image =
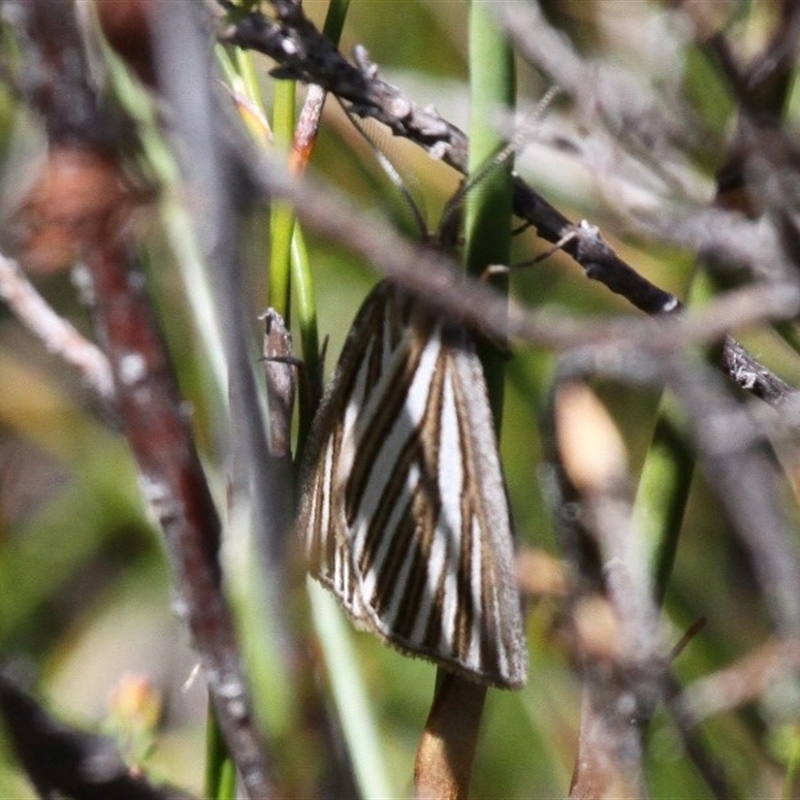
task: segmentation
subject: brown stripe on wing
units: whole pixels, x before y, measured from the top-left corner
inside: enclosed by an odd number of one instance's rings
[[[396,593],[405,591],[405,587],[401,581],[403,567],[407,560],[413,547],[415,522],[412,514],[409,510],[411,503],[410,497],[406,506],[403,510],[390,541],[380,569],[380,576],[375,585],[375,589],[371,596],[365,599],[365,603],[372,609],[379,618],[385,621],[387,628],[393,628],[391,606]]]
[[[474,620],[479,620],[478,636],[480,669],[487,678],[500,685],[519,686],[524,683],[527,669],[527,657],[522,624],[521,606],[513,571],[514,548],[499,458],[487,396],[481,382],[484,374],[465,332],[453,332],[454,339],[452,344],[454,384],[458,414],[463,420],[459,427],[465,472],[465,489],[462,501],[463,534],[470,533],[462,548],[462,556],[471,558],[474,551],[474,535],[478,536],[480,607],[476,609],[471,598],[459,608],[471,610],[476,616],[471,619],[463,618],[459,625],[472,631]],[[463,574],[471,576],[472,564]]]
[[[362,406],[367,402],[373,383],[380,378],[386,348],[397,347],[403,334],[398,311],[393,306],[394,290],[384,281],[376,287],[363,303],[346,341],[333,377],[315,418],[301,469],[302,501],[298,523],[301,533],[305,537],[309,572],[335,593],[351,615],[363,618],[363,610],[355,582],[349,553],[339,472],[345,440],[344,421],[348,405],[352,402]],[[355,396],[360,376],[364,376],[364,369],[366,374],[362,390]],[[325,509],[329,520],[324,525]]]
[[[472,500],[469,494],[470,477],[465,468],[464,490],[461,500],[461,516],[462,524],[460,553],[456,556],[458,560],[458,568],[456,589],[458,597],[457,611],[454,634],[454,649],[466,660],[472,644],[474,622],[482,613],[482,608],[475,608],[472,586],[474,531],[472,523],[473,517],[471,512]]]
[[[369,417],[363,417],[358,426],[359,433],[355,445],[358,450],[358,456],[348,477],[345,492],[345,518],[347,526],[351,529],[361,512],[366,488],[385,441],[396,426],[408,421],[403,411],[409,391],[418,367],[424,348],[420,346],[404,347],[399,341],[392,354],[392,364],[383,364],[380,386],[372,387],[374,391],[381,390],[376,396],[382,400],[381,405],[368,409]],[[387,302],[387,314],[395,313],[394,303]],[[384,488],[381,502],[394,496]],[[409,437],[413,437],[415,430],[410,425]]]
[[[480,655],[481,663],[491,665],[493,672],[498,673],[502,666],[501,650],[504,644],[502,640],[504,634],[500,620],[502,611],[499,607],[498,589],[492,569],[487,567],[495,556],[489,547],[490,535],[484,530],[481,536],[481,562],[480,579],[482,614],[480,622],[481,628],[479,635]],[[485,526],[486,520],[479,519],[477,524]]]
[[[441,345],[428,393],[425,411],[419,428],[417,465],[420,473],[419,481],[414,490],[410,515],[416,522],[413,538],[416,559],[411,570],[411,577],[406,585],[403,600],[398,610],[396,626],[399,634],[409,643],[416,643],[429,652],[440,652],[442,656],[450,655],[441,651],[442,607],[447,569],[443,570],[435,587],[430,587],[429,568],[434,538],[438,534],[437,525],[443,507],[439,482],[441,425],[443,404],[445,371],[444,365],[445,351]],[[426,594],[432,594],[429,615],[421,637],[413,638]],[[439,326],[418,333],[416,338],[421,350],[431,336],[439,336]],[[445,561],[450,557],[451,544],[448,540]]]
[[[413,596],[409,597],[409,586],[400,584],[403,568],[410,557],[421,565],[411,569],[412,576],[422,571],[422,579],[426,579],[425,563],[427,552],[417,556],[420,519],[437,515],[439,506],[436,459],[425,455],[420,429],[409,423],[404,407],[427,342],[423,335],[413,332],[403,361],[396,363],[380,393],[390,403],[380,407],[380,425],[365,425],[363,438],[359,443],[359,456],[362,470],[352,473],[348,487],[348,524],[352,525],[360,513],[367,484],[387,438],[405,423],[408,429],[404,444],[395,459],[369,523],[363,544],[357,555],[356,567],[361,575],[376,571],[375,591],[364,601],[383,623],[383,628],[397,634],[393,639],[409,638],[413,622],[399,625],[391,609],[396,593],[402,591],[407,606],[414,608]],[[421,507],[416,497],[421,491],[409,492],[408,476],[413,464],[419,467],[428,497]],[[389,531],[390,520],[399,502],[405,505],[393,531]],[[434,389],[434,401],[442,394]],[[382,547],[385,554],[378,560]],[[392,536],[387,544],[386,536]]]
[[[442,649],[442,609],[446,589],[447,569],[442,572],[435,587],[430,588],[429,567],[434,538],[442,504],[439,482],[440,438],[445,370],[440,365],[441,347],[427,395],[423,419],[418,427],[410,429],[405,447],[395,463],[370,524],[358,568],[363,575],[369,570],[377,570],[376,592],[364,601],[376,615],[386,636],[401,647],[448,659],[455,655]],[[422,331],[415,331],[410,349],[407,374],[395,390],[405,405],[423,349],[428,345],[431,336],[438,336],[438,330],[427,323]],[[389,520],[399,500],[409,497],[408,478],[412,465],[416,465],[420,477],[403,509],[402,516],[394,531],[387,532]],[[390,432],[372,430],[372,447],[376,452]],[[455,555],[452,541],[447,541],[445,558],[449,562]],[[420,622],[420,614],[427,604],[429,609],[427,619]],[[371,453],[364,463],[375,464],[376,457]],[[378,563],[380,547],[385,547],[384,555]],[[387,546],[385,535],[392,535],[392,541]],[[430,603],[424,602],[432,591]],[[415,632],[422,623],[422,633]]]
[[[448,331],[450,340],[447,344],[447,371],[451,384],[458,423],[459,449],[461,456],[463,480],[460,502],[461,530],[461,547],[458,555],[457,590],[458,600],[454,639],[454,647],[466,664],[472,643],[475,622],[482,617],[485,608],[482,595],[480,607],[476,608],[473,588],[474,522],[480,501],[479,485],[476,479],[476,454],[473,449],[472,424],[456,364],[456,359],[467,357],[476,358],[460,336],[456,342],[452,338],[452,332]],[[484,537],[478,536],[482,550],[485,545]],[[491,663],[482,653],[481,664]],[[484,563],[482,557],[479,566],[482,576]]]
[[[407,476],[411,465],[419,459],[420,444],[417,436],[410,435],[396,462],[387,482],[380,502],[370,520],[362,548],[357,561],[359,570],[363,573],[378,566],[378,553],[387,533],[392,514],[399,502],[405,502],[401,520],[408,518],[415,520],[411,508],[411,495],[407,487]],[[396,531],[393,538],[400,538]],[[396,527],[402,527],[402,520]],[[409,535],[413,535],[413,529]]]
[[[429,583],[429,570],[432,546],[436,530],[436,513],[429,494],[425,488],[419,485],[414,490],[409,517],[413,527],[410,538],[407,557],[411,563],[407,580],[403,586],[394,621],[394,626],[398,639],[408,646],[417,646],[428,652],[440,652],[438,630],[433,632],[434,638],[430,638],[429,630],[430,621],[438,617],[436,601],[439,594],[439,586],[432,593]],[[419,621],[428,594],[431,594],[427,621],[423,620],[424,625],[423,634],[414,636],[414,631]]]

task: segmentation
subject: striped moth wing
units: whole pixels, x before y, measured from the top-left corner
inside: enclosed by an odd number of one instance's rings
[[[513,540],[505,491],[483,373],[470,336],[463,327],[438,320],[385,280],[366,299],[348,336],[332,380],[314,420],[301,474],[302,494],[299,525],[304,538],[310,574],[334,593],[355,623],[407,654],[425,657],[450,670],[489,685],[515,689],[526,682],[527,660],[519,595],[514,574]]]

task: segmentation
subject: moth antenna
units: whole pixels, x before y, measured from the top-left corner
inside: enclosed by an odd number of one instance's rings
[[[528,118],[517,130],[511,140],[494,155],[485,161],[468,180],[463,182],[447,203],[443,212],[440,224],[440,230],[449,224],[451,219],[463,202],[466,195],[492,171],[502,165],[517,152],[539,124],[552,101],[561,91],[560,87],[552,86],[546,92]]]
[[[427,223],[420,209],[396,167],[375,141],[371,135],[353,113],[343,104],[341,100],[337,97],[343,110],[354,126],[371,148],[379,164],[400,195],[405,205],[411,213],[423,239],[427,237],[428,231]]]

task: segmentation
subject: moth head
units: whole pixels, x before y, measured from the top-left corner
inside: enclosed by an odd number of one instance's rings
[[[343,109],[355,127],[372,149],[381,167],[393,185],[405,207],[410,213],[420,238],[424,244],[450,250],[456,249],[460,243],[464,207],[472,190],[511,161],[531,135],[552,100],[559,92],[558,87],[552,87],[539,102],[530,117],[517,131],[510,141],[482,163],[468,179],[463,179],[446,203],[435,231],[431,232],[427,223],[422,203],[416,200],[398,169],[361,120],[342,104]]]

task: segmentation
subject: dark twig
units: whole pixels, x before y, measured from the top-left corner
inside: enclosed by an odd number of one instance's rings
[[[408,138],[427,149],[436,157],[466,172],[467,140],[463,132],[430,109],[422,109],[402,94],[398,88],[378,78],[376,69],[362,48],[357,53],[358,65],[351,65],[338,50],[305,16],[300,5],[286,0],[273,0],[276,18],[271,19],[256,11],[238,18],[232,15],[230,23],[221,33],[222,40],[241,47],[258,50],[274,59],[280,65],[272,71],[273,77],[296,80],[317,85],[352,103],[352,111],[359,115],[372,117],[385,124],[397,135]]]
[[[189,795],[170,787],[155,787],[144,778],[131,775],[122,760],[114,741],[109,737],[92,734],[69,726],[53,718],[36,700],[20,689],[6,675],[0,675],[0,713],[11,744],[19,760],[40,797],[70,797],[85,800],[104,800],[109,797],[118,800],[188,800]]]
[[[224,41],[263,52],[275,59],[280,66],[273,74],[317,84],[353,104],[350,110],[355,114],[372,117],[387,125],[395,134],[409,139],[460,172],[466,175],[468,142],[466,135],[431,109],[421,109],[397,88],[379,79],[375,67],[366,63],[362,54],[359,66],[350,65],[303,16],[301,9],[293,4],[276,2],[277,22],[259,13],[253,13],[229,26],[222,35]],[[577,240],[566,245],[564,249],[582,265],[590,277],[599,280],[647,313],[655,314],[675,308],[676,298],[642,278],[607,246],[584,252]],[[552,243],[557,242],[574,224],[516,175],[515,179],[514,212],[535,226],[539,235]]]
[[[271,20],[259,13],[249,14],[244,20],[232,21],[221,35],[225,41],[267,53],[279,63],[277,77],[290,77],[318,84],[337,95],[352,102],[355,113],[376,118],[389,126],[395,134],[408,138],[424,148],[434,157],[448,163],[463,174],[467,167],[466,156],[468,144],[465,134],[442,118],[432,109],[421,110],[396,87],[378,79],[375,68],[361,59],[358,66],[350,65],[303,16],[299,6],[285,1],[275,3],[277,19]],[[567,239],[563,249],[581,265],[589,278],[599,281],[650,316],[681,312],[682,307],[676,297],[647,280],[625,261],[589,225],[582,236]],[[731,338],[727,338],[723,345],[722,367],[740,387],[773,404],[780,404],[796,393]],[[514,212],[535,227],[539,236],[552,243],[559,242],[567,232],[581,229],[520,178],[515,176]]]
[[[312,182],[295,180],[281,164],[248,144],[234,126],[227,130],[235,151],[246,159],[252,176],[263,192],[289,200],[295,205],[299,219],[322,235],[351,248],[437,311],[459,319],[488,336],[513,338],[554,349],[565,349],[598,342],[627,344],[660,350],[720,340],[731,327],[752,325],[762,320],[790,318],[797,314],[800,296],[794,286],[755,286],[722,296],[707,308],[682,318],[662,319],[661,324],[632,317],[606,322],[588,322],[547,312],[528,309],[511,299],[508,303],[489,288],[460,274],[455,264],[444,255],[411,242],[400,234],[377,213],[355,208],[347,198],[334,190]]]
[[[683,695],[681,686],[673,674],[669,673],[666,678],[664,697],[667,709],[674,719],[679,735],[688,755],[707,784],[714,797],[720,800],[732,800],[738,796],[730,782],[722,766],[709,751],[701,730],[698,726],[698,721],[688,707],[681,702]]]
[[[704,31],[698,9],[690,3],[684,3],[684,11],[698,27],[700,43],[709,54],[715,59],[737,102],[739,111],[747,121],[760,127],[780,123],[796,66],[798,35],[800,28],[800,8],[789,0],[780,3],[779,19],[770,40],[762,51],[748,64],[740,62],[733,53],[723,30]]]

